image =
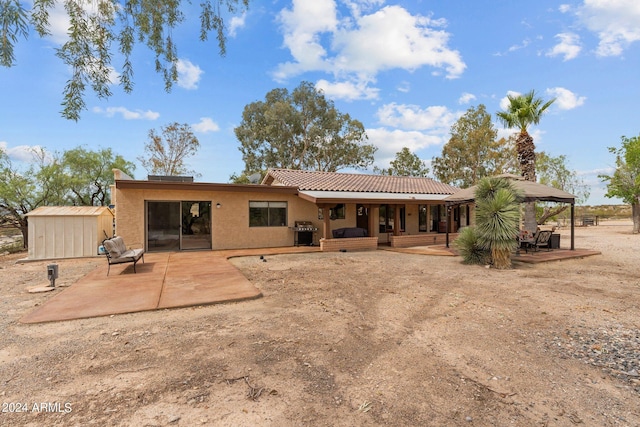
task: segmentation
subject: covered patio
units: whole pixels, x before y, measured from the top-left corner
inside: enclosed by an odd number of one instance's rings
[[[422,177],[408,177],[278,169],[271,169],[262,183],[269,186],[286,186],[298,188],[298,198],[316,205],[318,212],[318,243],[323,251],[376,249],[380,245],[395,247],[405,247],[444,243],[445,231],[455,233],[459,227],[468,225],[469,212],[447,212],[443,199],[457,191],[455,187]],[[452,215],[450,221],[444,215]]]
[[[510,179],[514,186],[523,195],[523,202],[545,201],[559,203],[565,203],[570,204],[571,227],[570,240],[570,250],[575,250],[575,196],[567,192],[549,186],[526,180],[522,177],[511,174],[504,174],[496,177]],[[474,203],[475,199],[475,194],[477,186],[471,186],[445,198],[445,203],[448,209],[457,206]],[[447,248],[449,245],[449,239],[447,236]]]

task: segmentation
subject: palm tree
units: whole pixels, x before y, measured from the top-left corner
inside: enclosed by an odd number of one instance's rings
[[[504,126],[510,128],[519,128],[520,131],[517,137],[516,144],[516,150],[522,176],[526,180],[536,182],[536,177],[535,164],[536,160],[534,140],[528,133],[528,126],[540,124],[539,123],[542,116],[555,100],[555,98],[546,102],[542,99],[536,96],[535,91],[533,90],[523,95],[508,95],[509,104],[506,110],[498,112],[497,116]],[[531,231],[535,231],[537,227],[537,223],[535,219],[535,203],[527,203],[525,211],[525,228]]]

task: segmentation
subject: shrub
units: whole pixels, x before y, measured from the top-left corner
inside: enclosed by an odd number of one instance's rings
[[[509,180],[502,178],[484,178],[478,184],[475,195],[476,203],[476,232],[480,246],[491,253],[491,264],[496,268],[502,269],[511,268],[511,254],[517,247],[517,237],[520,215],[520,209],[519,205],[521,198]]]
[[[454,246],[458,251],[462,257],[465,264],[473,264],[484,265],[490,262],[490,252],[483,248],[478,239],[475,227],[470,226],[461,229],[457,238],[453,243]]]

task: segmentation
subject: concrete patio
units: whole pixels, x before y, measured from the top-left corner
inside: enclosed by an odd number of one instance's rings
[[[247,300],[261,297],[261,293],[226,259],[234,253],[229,251],[219,252],[203,251],[205,252],[170,252],[145,254],[144,263],[139,262],[134,273],[132,264],[113,265],[107,277],[107,263],[88,274],[72,285],[54,296],[41,306],[19,320],[23,323],[36,323],[76,319],[153,310]]]
[[[20,319],[21,323],[39,323],[77,319],[154,310],[241,301],[259,298],[263,294],[227,259],[237,256],[253,256],[311,252],[320,252],[319,247],[287,247],[283,248],[213,251],[146,253],[143,262],[137,264],[135,274],[132,264],[113,265],[107,277],[107,262],[54,296],[42,305]],[[583,257],[601,254],[597,251],[578,249],[574,251],[562,249],[558,250],[531,252],[513,256],[513,262],[536,263]],[[380,247],[382,249],[397,252],[427,255],[455,256],[455,250],[440,245],[425,247],[401,248]]]

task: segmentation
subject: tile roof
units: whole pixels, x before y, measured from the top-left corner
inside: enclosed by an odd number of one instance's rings
[[[272,185],[276,182],[283,185],[298,187],[302,191],[329,191],[362,192],[394,193],[405,194],[452,194],[459,190],[455,187],[438,182],[430,178],[412,177],[404,177],[384,175],[372,175],[349,173],[323,172],[285,169],[270,169],[264,179],[263,184]]]

